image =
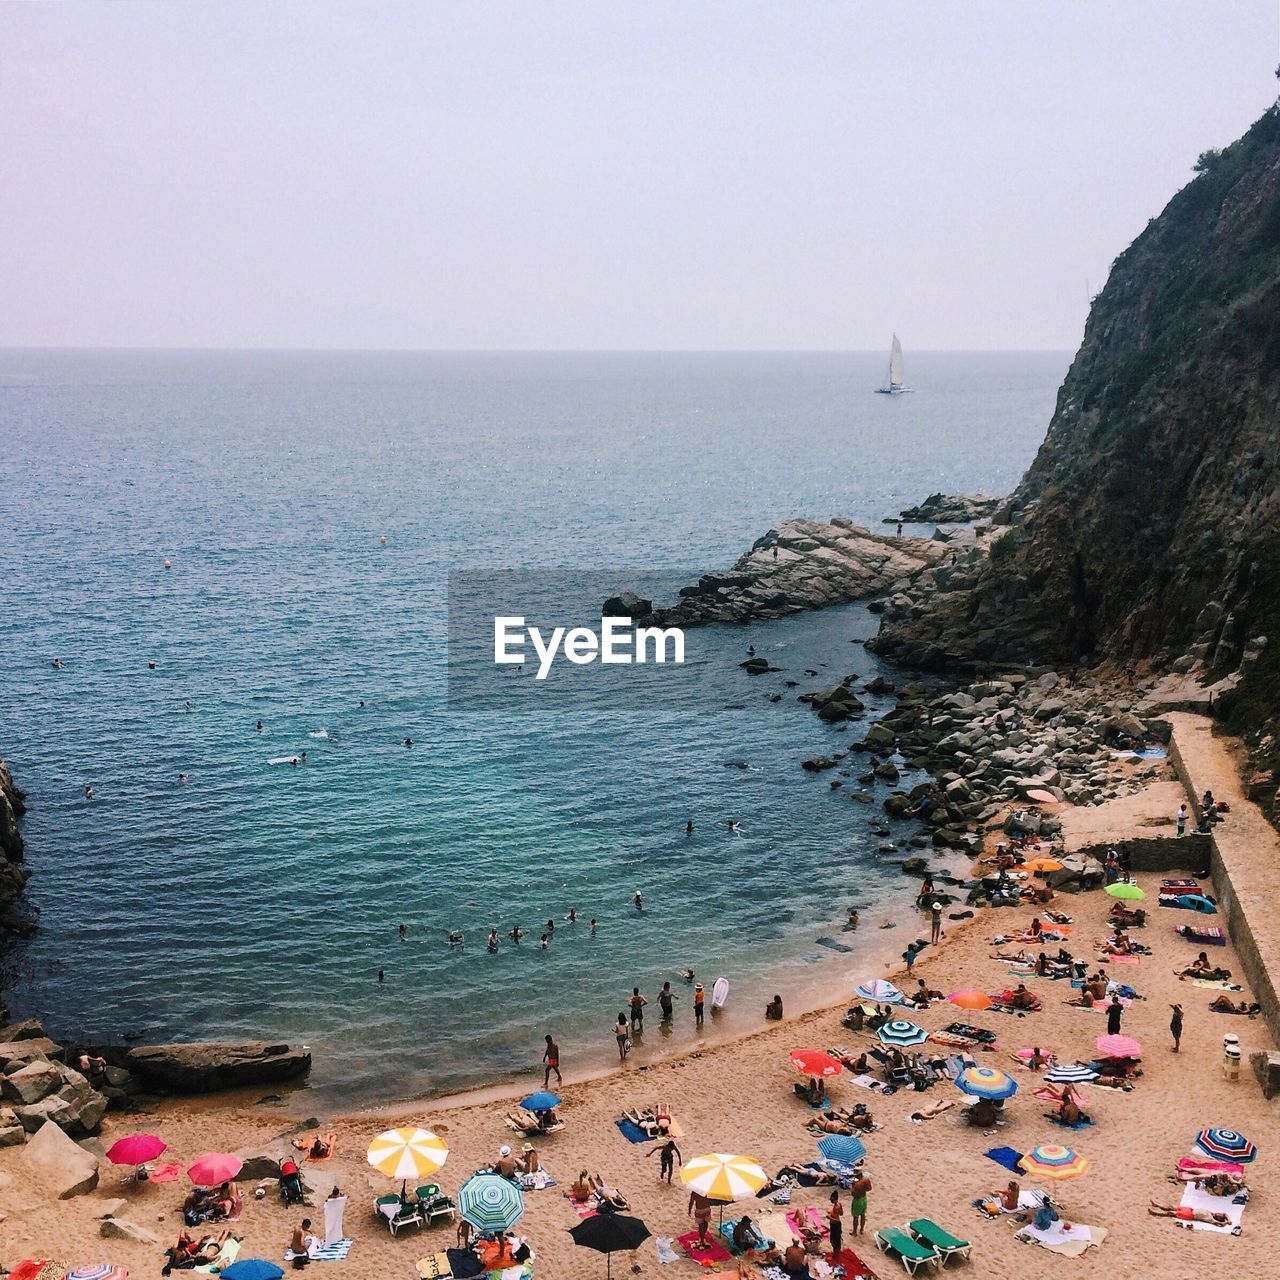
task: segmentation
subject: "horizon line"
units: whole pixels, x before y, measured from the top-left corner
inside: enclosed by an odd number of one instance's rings
[[[517,347],[223,346],[100,345],[0,344],[0,352],[118,353],[321,354],[511,355],[852,355],[857,354],[884,355],[884,348],[850,347],[554,347],[549,348]],[[910,347],[913,354],[1062,354],[1079,350],[1075,347]]]

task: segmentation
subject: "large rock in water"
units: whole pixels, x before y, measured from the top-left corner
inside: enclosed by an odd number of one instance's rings
[[[46,1122],[38,1130],[19,1156],[18,1162],[26,1177],[40,1189],[60,1199],[67,1199],[95,1190],[98,1180],[98,1159],[79,1146],[54,1123]]]
[[[148,1087],[164,1092],[203,1093],[249,1085],[278,1082],[303,1076],[310,1070],[312,1059],[309,1051],[284,1044],[271,1044],[255,1041],[236,1042],[202,1042],[136,1047],[128,1055],[128,1068],[141,1077]]]

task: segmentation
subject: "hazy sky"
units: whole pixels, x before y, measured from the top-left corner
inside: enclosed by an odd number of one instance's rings
[[[895,328],[909,348],[1074,348],[1082,332],[1088,280],[1096,292],[1115,256],[1187,179],[1199,151],[1232,141],[1276,98],[1276,0],[1007,0],[1001,3],[820,0],[562,0],[351,2],[9,3],[0,4],[0,345],[882,349]]]

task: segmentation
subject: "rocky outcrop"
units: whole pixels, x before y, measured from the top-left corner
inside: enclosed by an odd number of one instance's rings
[[[1280,327],[1280,114],[1273,108],[1233,147],[1202,157],[1198,174],[1118,259],[1092,308],[1082,344],[1063,384],[1045,442],[999,519],[1008,526],[953,579],[901,589],[871,648],[912,664],[938,668],[1010,663],[1067,664],[1144,660],[1222,673],[1246,664],[1236,704],[1251,696],[1259,716],[1275,708],[1280,671],[1273,638],[1280,638]]]
[[[725,573],[704,575],[697,584],[681,588],[679,603],[667,609],[643,609],[650,603],[627,593],[610,601],[622,613],[651,625],[691,627],[714,622],[741,622],[782,617],[804,611],[846,603],[868,596],[941,560],[949,551],[933,540],[890,537],[873,533],[842,516],[829,521],[791,520],[766,533]]]
[[[0,759],[0,939],[7,933],[26,933],[30,931],[30,924],[12,911],[12,905],[21,893],[28,879],[28,874],[23,865],[24,847],[18,821],[25,811],[24,795],[14,782],[12,775],[4,761]]]
[[[80,1147],[54,1123],[45,1123],[39,1128],[20,1155],[19,1162],[25,1179],[52,1198],[67,1199],[93,1191],[98,1184],[98,1160],[93,1154]]]
[[[994,517],[1004,500],[981,494],[965,495],[951,495],[935,493],[930,495],[920,504],[902,510],[897,517],[885,518],[885,523],[907,523],[964,524]]]
[[[252,1041],[234,1042],[203,1042],[136,1047],[127,1056],[128,1069],[135,1073],[151,1088],[161,1092],[188,1094],[211,1092],[243,1086],[291,1080],[306,1075],[311,1068],[312,1058],[308,1050],[287,1045]]]

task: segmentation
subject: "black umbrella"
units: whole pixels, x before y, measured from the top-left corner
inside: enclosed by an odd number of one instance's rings
[[[616,1251],[629,1251],[637,1249],[651,1234],[646,1225],[638,1218],[616,1214],[598,1214],[585,1220],[570,1230],[576,1245],[586,1247],[610,1255]],[[611,1256],[607,1260],[607,1276],[611,1276]]]

